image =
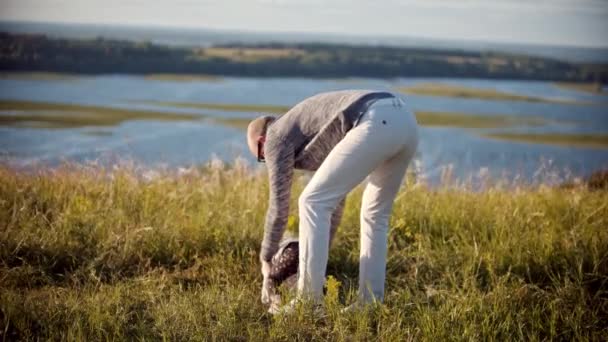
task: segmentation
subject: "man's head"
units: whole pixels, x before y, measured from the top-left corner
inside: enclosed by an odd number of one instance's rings
[[[261,116],[251,121],[248,126],[247,131],[247,143],[251,153],[260,160],[260,156],[263,160],[263,145],[265,140],[266,132],[268,127],[276,118],[272,116]]]

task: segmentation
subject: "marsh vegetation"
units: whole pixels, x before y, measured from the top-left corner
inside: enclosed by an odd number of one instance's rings
[[[199,121],[203,120],[230,127],[245,129],[250,119],[249,117],[226,117],[210,115],[202,113],[193,114],[165,111],[142,110],[27,101],[0,100],[0,125],[19,127],[61,129],[84,127],[94,127],[115,126],[131,120],[164,121]],[[597,134],[538,134],[495,132],[484,132],[483,129],[495,129],[519,126],[540,126],[552,122],[542,117],[529,116],[486,115],[446,112],[417,111],[415,114],[419,124],[423,126],[449,127],[471,129],[479,134],[489,138],[524,142],[589,147],[608,147],[607,135]],[[283,114],[288,110],[288,106],[266,105],[154,101],[142,101],[138,103],[170,108],[183,108],[251,113]],[[88,130],[83,134],[91,134]]]

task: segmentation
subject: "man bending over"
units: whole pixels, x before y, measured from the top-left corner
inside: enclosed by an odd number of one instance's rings
[[[413,112],[405,108],[403,100],[388,92],[357,90],[320,93],[302,101],[280,117],[264,116],[254,120],[248,125],[247,136],[249,149],[261,161],[266,161],[269,177],[270,195],[260,255],[264,280],[262,291],[262,302],[268,303],[270,261],[277,250],[287,223],[290,193],[294,169],[316,171],[299,198],[299,261],[296,299],[282,308],[283,313],[292,311],[297,300],[305,298],[320,303],[322,300],[329,246],[341,218],[345,196],[368,176],[368,181],[363,194],[360,217],[361,232],[359,278],[359,304],[383,300],[386,264],[388,223],[393,203],[408,165],[416,150],[418,142],[418,128]]]

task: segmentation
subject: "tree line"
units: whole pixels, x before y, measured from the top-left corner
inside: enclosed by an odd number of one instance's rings
[[[43,71],[94,74],[118,73],[133,74],[165,73],[263,77],[424,77],[448,77],[545,80],[556,81],[589,81],[606,83],[608,79],[608,65],[577,64],[553,59],[495,52],[479,52],[416,48],[305,43],[228,44],[205,48],[195,47],[172,47],[144,42],[121,41],[101,38],[85,40],[52,38],[42,35],[0,33],[0,69],[12,71]]]

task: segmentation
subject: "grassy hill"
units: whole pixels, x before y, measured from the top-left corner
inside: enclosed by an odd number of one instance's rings
[[[0,166],[0,333],[5,340],[29,339],[114,340],[374,340],[397,341],[420,340],[604,340],[608,339],[608,192],[577,185],[559,188],[520,186],[508,189],[489,180],[483,190],[472,191],[466,186],[445,186],[434,190],[412,182],[399,193],[390,225],[386,304],[357,313],[342,314],[338,311],[351,301],[357,282],[360,190],[355,191],[348,199],[343,221],[330,254],[328,273],[332,277],[327,296],[327,318],[316,319],[304,310],[291,317],[272,318],[259,300],[261,281],[257,255],[261,238],[268,190],[265,175],[238,163],[229,168],[214,161],[204,168],[157,171],[130,167],[103,169],[97,166],[76,165],[25,173]],[[302,184],[295,184],[288,230],[297,230],[296,200]]]

